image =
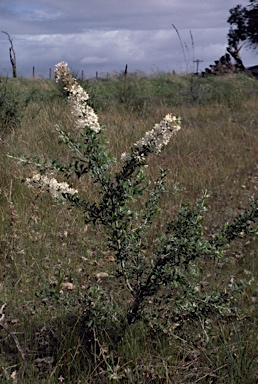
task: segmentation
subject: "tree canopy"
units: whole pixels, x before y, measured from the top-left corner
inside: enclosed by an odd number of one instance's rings
[[[239,48],[239,44],[247,42],[248,47],[256,49],[258,47],[258,0],[250,0],[250,4],[244,8],[242,5],[238,5],[230,10],[230,15],[227,21],[230,25],[230,29],[228,35],[228,42],[229,46],[235,49]]]

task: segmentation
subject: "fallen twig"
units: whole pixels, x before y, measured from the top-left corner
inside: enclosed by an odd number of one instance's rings
[[[4,310],[7,305],[7,303],[4,303],[0,309],[0,325],[13,339],[15,343],[17,348],[20,353],[22,360],[25,360],[25,355],[16,336],[11,332],[8,329],[3,323],[5,316]]]

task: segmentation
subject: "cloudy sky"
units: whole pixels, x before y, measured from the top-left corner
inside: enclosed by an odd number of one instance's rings
[[[226,52],[227,35],[229,27],[227,20],[229,13],[229,9],[240,3],[244,5],[249,4],[249,0],[43,0],[0,0],[0,31],[7,31],[12,38],[16,54],[18,74],[24,76],[30,76],[34,65],[36,76],[48,77],[49,67],[53,68],[55,63],[62,61],[67,61],[72,70],[80,73],[83,69],[85,78],[91,76],[97,71],[101,74],[123,71],[127,63],[129,72],[139,70],[148,73],[160,71],[172,71],[183,72],[195,69],[193,61],[197,59],[202,60],[198,69],[202,70],[211,64]],[[9,59],[9,43],[6,35],[0,32],[0,75],[11,74],[11,67]],[[242,57],[245,65],[250,66],[258,63],[258,55],[251,50],[242,49]],[[172,25],[173,23],[179,32],[184,48],[185,57],[177,34]],[[194,42],[192,45],[191,34]]]

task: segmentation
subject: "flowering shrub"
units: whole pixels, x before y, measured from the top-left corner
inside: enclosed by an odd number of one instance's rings
[[[61,163],[57,161],[47,162],[35,157],[31,160],[23,157],[18,160],[23,163],[34,163],[39,173],[26,180],[27,185],[34,185],[50,192],[53,197],[66,202],[73,208],[81,210],[84,214],[85,223],[99,224],[105,229],[107,246],[112,253],[117,266],[114,276],[122,292],[126,291],[130,298],[126,313],[122,313],[120,303],[116,304],[109,293],[99,283],[84,290],[90,294],[86,297],[85,306],[89,327],[106,324],[112,319],[121,325],[119,329],[123,333],[126,328],[140,319],[146,320],[151,327],[165,331],[172,331],[186,319],[197,317],[208,318],[212,312],[220,316],[233,315],[235,294],[242,287],[228,281],[221,291],[216,292],[208,288],[199,290],[200,267],[197,261],[208,260],[218,260],[224,257],[224,246],[239,236],[257,231],[252,224],[258,216],[258,201],[252,201],[251,208],[234,220],[233,224],[225,224],[219,233],[206,239],[203,232],[204,215],[207,210],[206,201],[207,193],[197,200],[194,206],[182,204],[174,218],[165,224],[163,233],[158,235],[150,248],[148,244],[148,234],[151,230],[155,217],[160,210],[160,198],[165,190],[166,170],[160,170],[160,177],[152,184],[145,173],[149,153],[158,154],[162,149],[181,128],[181,119],[169,114],[141,139],[137,141],[129,151],[121,155],[121,168],[115,171],[111,168],[117,161],[108,150],[98,118],[93,109],[87,105],[88,95],[72,76],[67,64],[63,62],[56,65],[56,80],[61,82],[68,93],[68,101],[71,107],[71,112],[76,118],[76,137],[58,126],[56,128],[61,139],[71,153],[71,163]],[[97,201],[91,201],[64,182],[60,183],[46,175],[50,173],[58,172],[68,179],[73,175],[80,179],[86,174],[91,177],[99,193]]]

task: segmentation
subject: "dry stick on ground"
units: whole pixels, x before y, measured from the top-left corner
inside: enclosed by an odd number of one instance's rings
[[[7,303],[4,303],[0,309],[0,327],[2,327],[13,339],[19,352],[20,352],[22,360],[25,360],[25,356],[23,351],[16,336],[7,329],[3,323],[5,316],[4,310],[7,305]]]

